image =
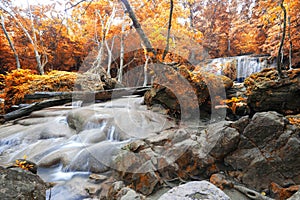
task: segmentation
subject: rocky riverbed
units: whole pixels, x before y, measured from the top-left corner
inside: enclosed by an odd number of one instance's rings
[[[94,104],[86,107],[79,108],[69,105],[54,107],[34,112],[30,116],[2,125],[0,129],[0,162],[2,166],[8,166],[17,159],[22,158],[25,154],[29,160],[38,164],[38,176],[55,187],[47,190],[43,197],[51,195],[52,199],[81,199],[85,198],[94,199],[176,199],[193,199],[197,198],[216,199],[266,199],[270,198],[279,199],[286,199],[293,195],[299,189],[300,181],[300,129],[292,124],[282,115],[275,112],[258,112],[253,117],[245,116],[236,121],[221,121],[209,124],[200,124],[192,126],[179,125],[166,115],[147,110],[142,104],[143,99],[139,97],[117,99],[111,102]],[[3,188],[9,188],[8,179],[2,180]],[[29,172],[19,174],[26,185],[25,177]],[[187,194],[182,198],[182,189]],[[9,171],[8,174],[17,172]]]

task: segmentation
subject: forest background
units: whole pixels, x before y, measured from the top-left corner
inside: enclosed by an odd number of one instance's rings
[[[23,6],[15,6],[11,0],[1,0],[0,9],[1,22],[0,41],[0,73],[4,74],[18,68],[31,69],[34,73],[41,74],[54,70],[75,71],[84,71],[88,68],[101,66],[108,69],[109,76],[120,78],[120,67],[128,68],[143,64],[147,59],[146,52],[137,50],[145,48],[136,34],[128,14],[122,5],[121,1],[106,0],[96,1],[81,0],[53,1],[47,5],[43,4],[38,4]],[[170,46],[169,50],[192,62],[200,61],[209,58],[224,57],[248,54],[268,54],[271,59],[277,56],[282,36],[284,20],[284,12],[281,3],[286,11],[286,33],[282,53],[285,64],[298,68],[300,64],[300,1],[284,0],[286,1],[270,0],[261,1],[253,0],[213,0],[209,1],[191,0],[173,0],[172,28],[169,40]],[[164,48],[167,42],[166,37],[169,23],[170,0],[140,0],[138,1],[129,1],[142,27],[154,48]],[[122,51],[129,52],[122,56]]]

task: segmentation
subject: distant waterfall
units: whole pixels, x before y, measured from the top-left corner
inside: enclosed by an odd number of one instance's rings
[[[237,64],[236,68],[237,74],[237,79],[235,79],[239,82],[243,82],[245,78],[256,72],[258,72],[265,68],[267,68],[267,62],[266,58],[243,56],[239,56],[241,57],[236,57],[237,59]]]
[[[243,55],[245,56],[227,57],[211,59],[202,62],[197,66],[202,70],[203,70],[219,75],[227,75],[228,77],[228,73],[233,73],[229,75],[231,75],[232,79],[238,82],[243,82],[245,78],[256,72],[258,72],[269,66],[267,62],[267,57],[265,56],[255,57],[257,56],[251,56]]]

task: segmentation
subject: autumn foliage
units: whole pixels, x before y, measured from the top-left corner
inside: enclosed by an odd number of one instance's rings
[[[38,75],[34,73],[28,69],[23,70],[13,70],[5,76],[1,75],[3,81],[2,83],[5,87],[3,91],[0,95],[0,99],[1,98],[5,100],[5,106],[4,110],[7,111],[10,109],[11,105],[14,105],[22,103],[26,103],[24,100],[24,96],[27,94],[31,94],[37,91],[72,91],[77,77],[76,73],[71,72],[59,71],[54,70],[44,75]]]
[[[95,58],[103,40],[109,40],[108,44],[112,49],[115,61],[120,55],[120,38],[123,37],[125,42],[125,51],[129,52],[136,49],[142,49],[141,43],[133,33],[132,23],[119,1],[85,1],[75,6],[76,2],[71,0],[64,5],[69,11],[58,11],[58,4],[40,5],[30,5],[32,16],[31,20],[28,8],[15,7],[9,0],[6,4],[12,11],[8,13],[0,8],[0,13],[4,18],[4,22],[8,33],[16,48],[23,69],[38,70],[34,52],[34,45],[37,49],[42,63],[46,71],[59,70],[77,71],[85,63],[92,67],[93,61],[86,59],[88,55]],[[191,0],[176,0],[174,4],[173,20],[170,41],[170,51],[188,59],[201,60],[207,58],[229,56],[252,53],[261,54],[270,54],[273,58],[277,55],[282,27],[283,14],[278,2],[274,0],[260,1],[246,0],[240,1],[234,0],[230,1],[218,0],[207,1]],[[140,1],[130,1],[138,19],[154,48],[164,49],[166,44],[166,34],[168,25],[169,7],[169,1],[151,1],[144,0]],[[287,58],[291,42],[292,44],[293,65],[297,66],[300,61],[299,56],[300,42],[299,29],[299,11],[300,5],[299,1],[284,0],[284,4],[286,8],[289,21],[287,29],[291,35],[285,39],[284,54]],[[16,69],[16,64],[13,53],[2,30],[0,30],[0,61],[1,73]],[[32,38],[36,37],[36,41],[33,46],[24,32],[20,27],[20,23]],[[107,63],[107,51],[105,50],[103,64],[104,68]],[[107,30],[109,21],[112,20],[111,26]]]
[[[124,73],[140,66],[144,66],[148,55],[133,25],[131,20],[120,1],[113,0],[93,1],[82,1],[78,2],[73,0],[66,1],[64,5],[60,3],[29,5],[24,7],[16,6],[9,0],[5,0],[0,7],[0,15],[8,36],[15,48],[20,60],[22,70],[16,71],[16,62],[14,53],[3,28],[0,31],[0,74],[8,74],[0,78],[0,88],[4,89],[1,96],[8,104],[20,104],[25,94],[35,91],[69,91],[74,80],[76,74],[52,70],[78,71],[85,72],[97,66],[109,70],[109,76],[117,78],[120,73],[120,66],[124,67]],[[129,0],[131,5],[141,26],[152,45],[159,53],[155,56],[150,56],[149,63],[162,62],[166,64],[189,62],[193,65],[204,59],[209,58],[232,56],[244,54],[269,54],[272,60],[277,56],[281,38],[283,20],[283,12],[278,0],[268,0],[264,1],[252,0],[233,1],[221,0],[202,1],[198,0],[174,0],[173,18],[167,58],[163,60],[161,55],[167,44],[166,37],[168,28],[170,1],[166,0],[158,1],[151,1],[145,0],[137,1]],[[294,67],[299,67],[300,59],[300,16],[300,1],[285,0],[283,4],[287,12],[287,32],[283,47],[284,62],[286,66],[290,55],[292,59],[290,64]],[[128,77],[120,81],[125,85],[134,86],[143,84],[143,73],[142,69],[135,74],[142,79],[136,81]],[[38,60],[46,72],[46,76],[37,76],[41,72],[38,67]],[[60,8],[65,6],[65,10]]]

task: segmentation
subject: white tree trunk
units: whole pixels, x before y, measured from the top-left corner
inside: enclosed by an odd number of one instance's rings
[[[147,74],[148,68],[148,64],[150,57],[149,56],[145,54],[145,58],[146,60],[144,66],[144,80],[143,85],[144,87],[147,86],[148,80],[148,72]]]
[[[108,59],[107,70],[107,74],[110,79],[111,75],[110,73],[111,69],[112,57],[112,52],[114,45],[114,41],[115,37],[114,35],[111,42],[111,46],[110,48],[106,39],[105,42],[108,53]]]
[[[92,71],[96,72],[97,74],[97,71],[100,71],[102,61],[103,57],[103,48],[105,43],[106,37],[108,34],[115,16],[116,10],[115,6],[114,5],[112,12],[112,13],[108,18],[106,21],[106,17],[104,18],[100,15],[99,11],[96,11],[98,14],[101,21],[102,31],[102,38],[99,47],[97,57],[94,63],[94,65]]]
[[[13,52],[14,52],[14,56],[16,61],[17,69],[21,69],[21,67],[18,55],[15,48],[13,43],[9,36],[7,31],[6,30],[5,25],[4,18],[1,14],[0,16],[1,20],[1,26],[4,33],[6,37]]]
[[[121,84],[122,82],[123,73],[124,61],[124,37],[125,25],[123,22],[122,27],[121,33],[120,44],[120,65],[118,75],[118,80]],[[125,19],[126,14],[124,12],[124,18],[122,19]]]
[[[37,48],[37,40],[35,32],[34,23],[31,10],[30,5],[28,0],[27,1],[27,3],[30,16],[31,23],[31,27],[33,36],[33,39],[31,39],[32,43],[32,44],[34,47],[34,51],[37,64],[37,67],[40,74],[44,74],[44,68],[41,63],[41,56],[40,56],[38,51]]]

